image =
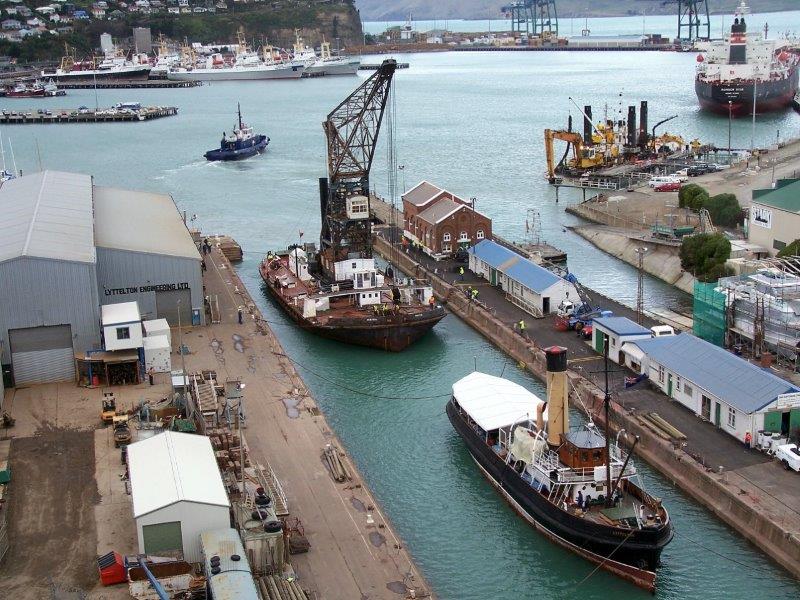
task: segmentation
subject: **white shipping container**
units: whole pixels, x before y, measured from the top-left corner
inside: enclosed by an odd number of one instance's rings
[[[144,331],[146,337],[166,336],[171,350],[171,331],[167,320],[162,318],[162,319],[147,320],[143,322]]]
[[[159,373],[171,372],[171,354],[168,337],[164,335],[153,336],[149,335],[143,339],[145,362],[145,367],[148,372],[152,368],[154,372]]]

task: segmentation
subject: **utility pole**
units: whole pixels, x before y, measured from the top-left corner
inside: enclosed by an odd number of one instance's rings
[[[646,247],[638,247],[635,251],[637,255],[638,276],[637,285],[637,303],[636,307],[637,317],[637,323],[642,325],[644,306],[644,297],[643,293],[644,289],[644,272],[643,265],[644,257],[648,250]]]
[[[181,395],[184,406],[188,406],[186,399],[187,377],[185,363],[185,358],[182,333],[181,314],[181,299],[177,299],[178,318],[179,340],[179,352],[181,357],[182,375],[182,380]]]
[[[728,140],[728,144],[729,162],[730,162],[732,142],[731,141],[732,116],[732,101],[730,100],[728,101],[729,115]]]

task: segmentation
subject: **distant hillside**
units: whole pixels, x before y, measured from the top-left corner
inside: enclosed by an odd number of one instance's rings
[[[410,11],[415,19],[425,20],[432,19],[492,19],[502,18],[501,6],[512,3],[506,0],[355,0],[363,21],[406,20]],[[663,0],[556,0],[559,17],[592,17],[638,15],[672,14],[676,12],[676,4],[664,6]],[[800,0],[750,0],[749,4],[754,12],[793,10],[800,9]],[[709,9],[716,13],[729,13],[739,4],[739,0],[708,0]]]
[[[150,14],[127,13],[115,19],[71,20],[64,32],[46,31],[15,41],[0,38],[0,55],[10,56],[23,62],[57,60],[64,54],[64,42],[76,49],[79,58],[90,55],[99,48],[100,33],[109,32],[117,43],[125,47],[131,36],[133,27],[150,27],[154,42],[161,33],[171,40],[209,43],[235,41],[238,28],[243,27],[248,40],[257,45],[267,42],[278,47],[290,47],[294,40],[294,30],[298,28],[306,43],[318,45],[323,35],[336,48],[337,40],[341,48],[359,44],[363,42],[361,23],[357,11],[350,0],[323,1],[311,2],[307,0],[277,0],[270,2],[241,4],[228,0],[228,8],[225,12],[172,15],[164,9]],[[31,7],[45,0],[23,0]],[[91,0],[77,0],[77,5],[91,4]],[[172,4],[177,4],[177,0],[166,0]],[[193,0],[199,4],[204,0]]]

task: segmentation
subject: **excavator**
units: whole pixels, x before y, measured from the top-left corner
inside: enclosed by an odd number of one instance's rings
[[[556,170],[564,163],[568,153],[572,148],[572,158],[566,163],[568,168],[580,171],[601,167],[606,163],[603,153],[592,147],[585,144],[583,138],[579,133],[569,131],[545,129],[545,144],[548,182],[554,183],[556,179]],[[554,156],[554,140],[559,140],[567,142],[567,148],[560,162],[556,166]]]

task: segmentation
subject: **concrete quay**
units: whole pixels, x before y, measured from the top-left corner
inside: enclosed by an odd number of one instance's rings
[[[400,599],[410,597],[412,589],[417,599],[433,597],[429,587],[350,458],[344,458],[353,474],[353,481],[338,483],[334,481],[324,462],[323,451],[329,443],[345,449],[331,428],[230,263],[218,248],[214,248],[211,255],[206,257],[207,270],[204,277],[206,295],[219,301],[219,323],[183,330],[182,341],[189,351],[184,357],[187,373],[211,368],[217,372],[218,380],[239,379],[245,384],[246,437],[252,461],[271,464],[287,496],[290,516],[299,518],[311,545],[308,553],[291,556],[291,561],[303,588],[313,591],[319,600],[354,600]],[[173,332],[173,348],[179,348],[180,335]],[[180,357],[173,354],[173,368],[180,368]],[[243,325],[238,323],[239,306],[244,310]]]
[[[737,441],[657,391],[641,386],[623,390],[623,379],[618,373],[612,383],[611,431],[625,430],[628,434],[641,437],[636,452],[643,459],[796,577],[800,579],[800,478],[784,470],[772,459],[754,450],[747,450]],[[503,293],[470,273],[463,281],[453,272],[436,273],[425,263],[426,257],[395,250],[383,238],[375,237],[375,250],[384,256],[391,256],[401,271],[431,280],[436,296],[454,313],[541,380],[545,379],[545,361],[543,348],[555,344],[568,347],[570,359],[569,374],[572,392],[570,401],[599,424],[603,424],[603,393],[599,383],[602,358],[573,332],[560,332],[554,329],[554,318],[535,319],[506,300]],[[666,441],[641,424],[636,416],[654,411],[687,436],[686,442]],[[469,302],[462,290],[469,285],[479,288],[478,302]],[[631,310],[614,303],[608,305],[617,315],[635,318]],[[513,325],[521,319],[526,321],[526,336],[520,335]],[[645,318],[644,325],[651,326],[655,322]]]

